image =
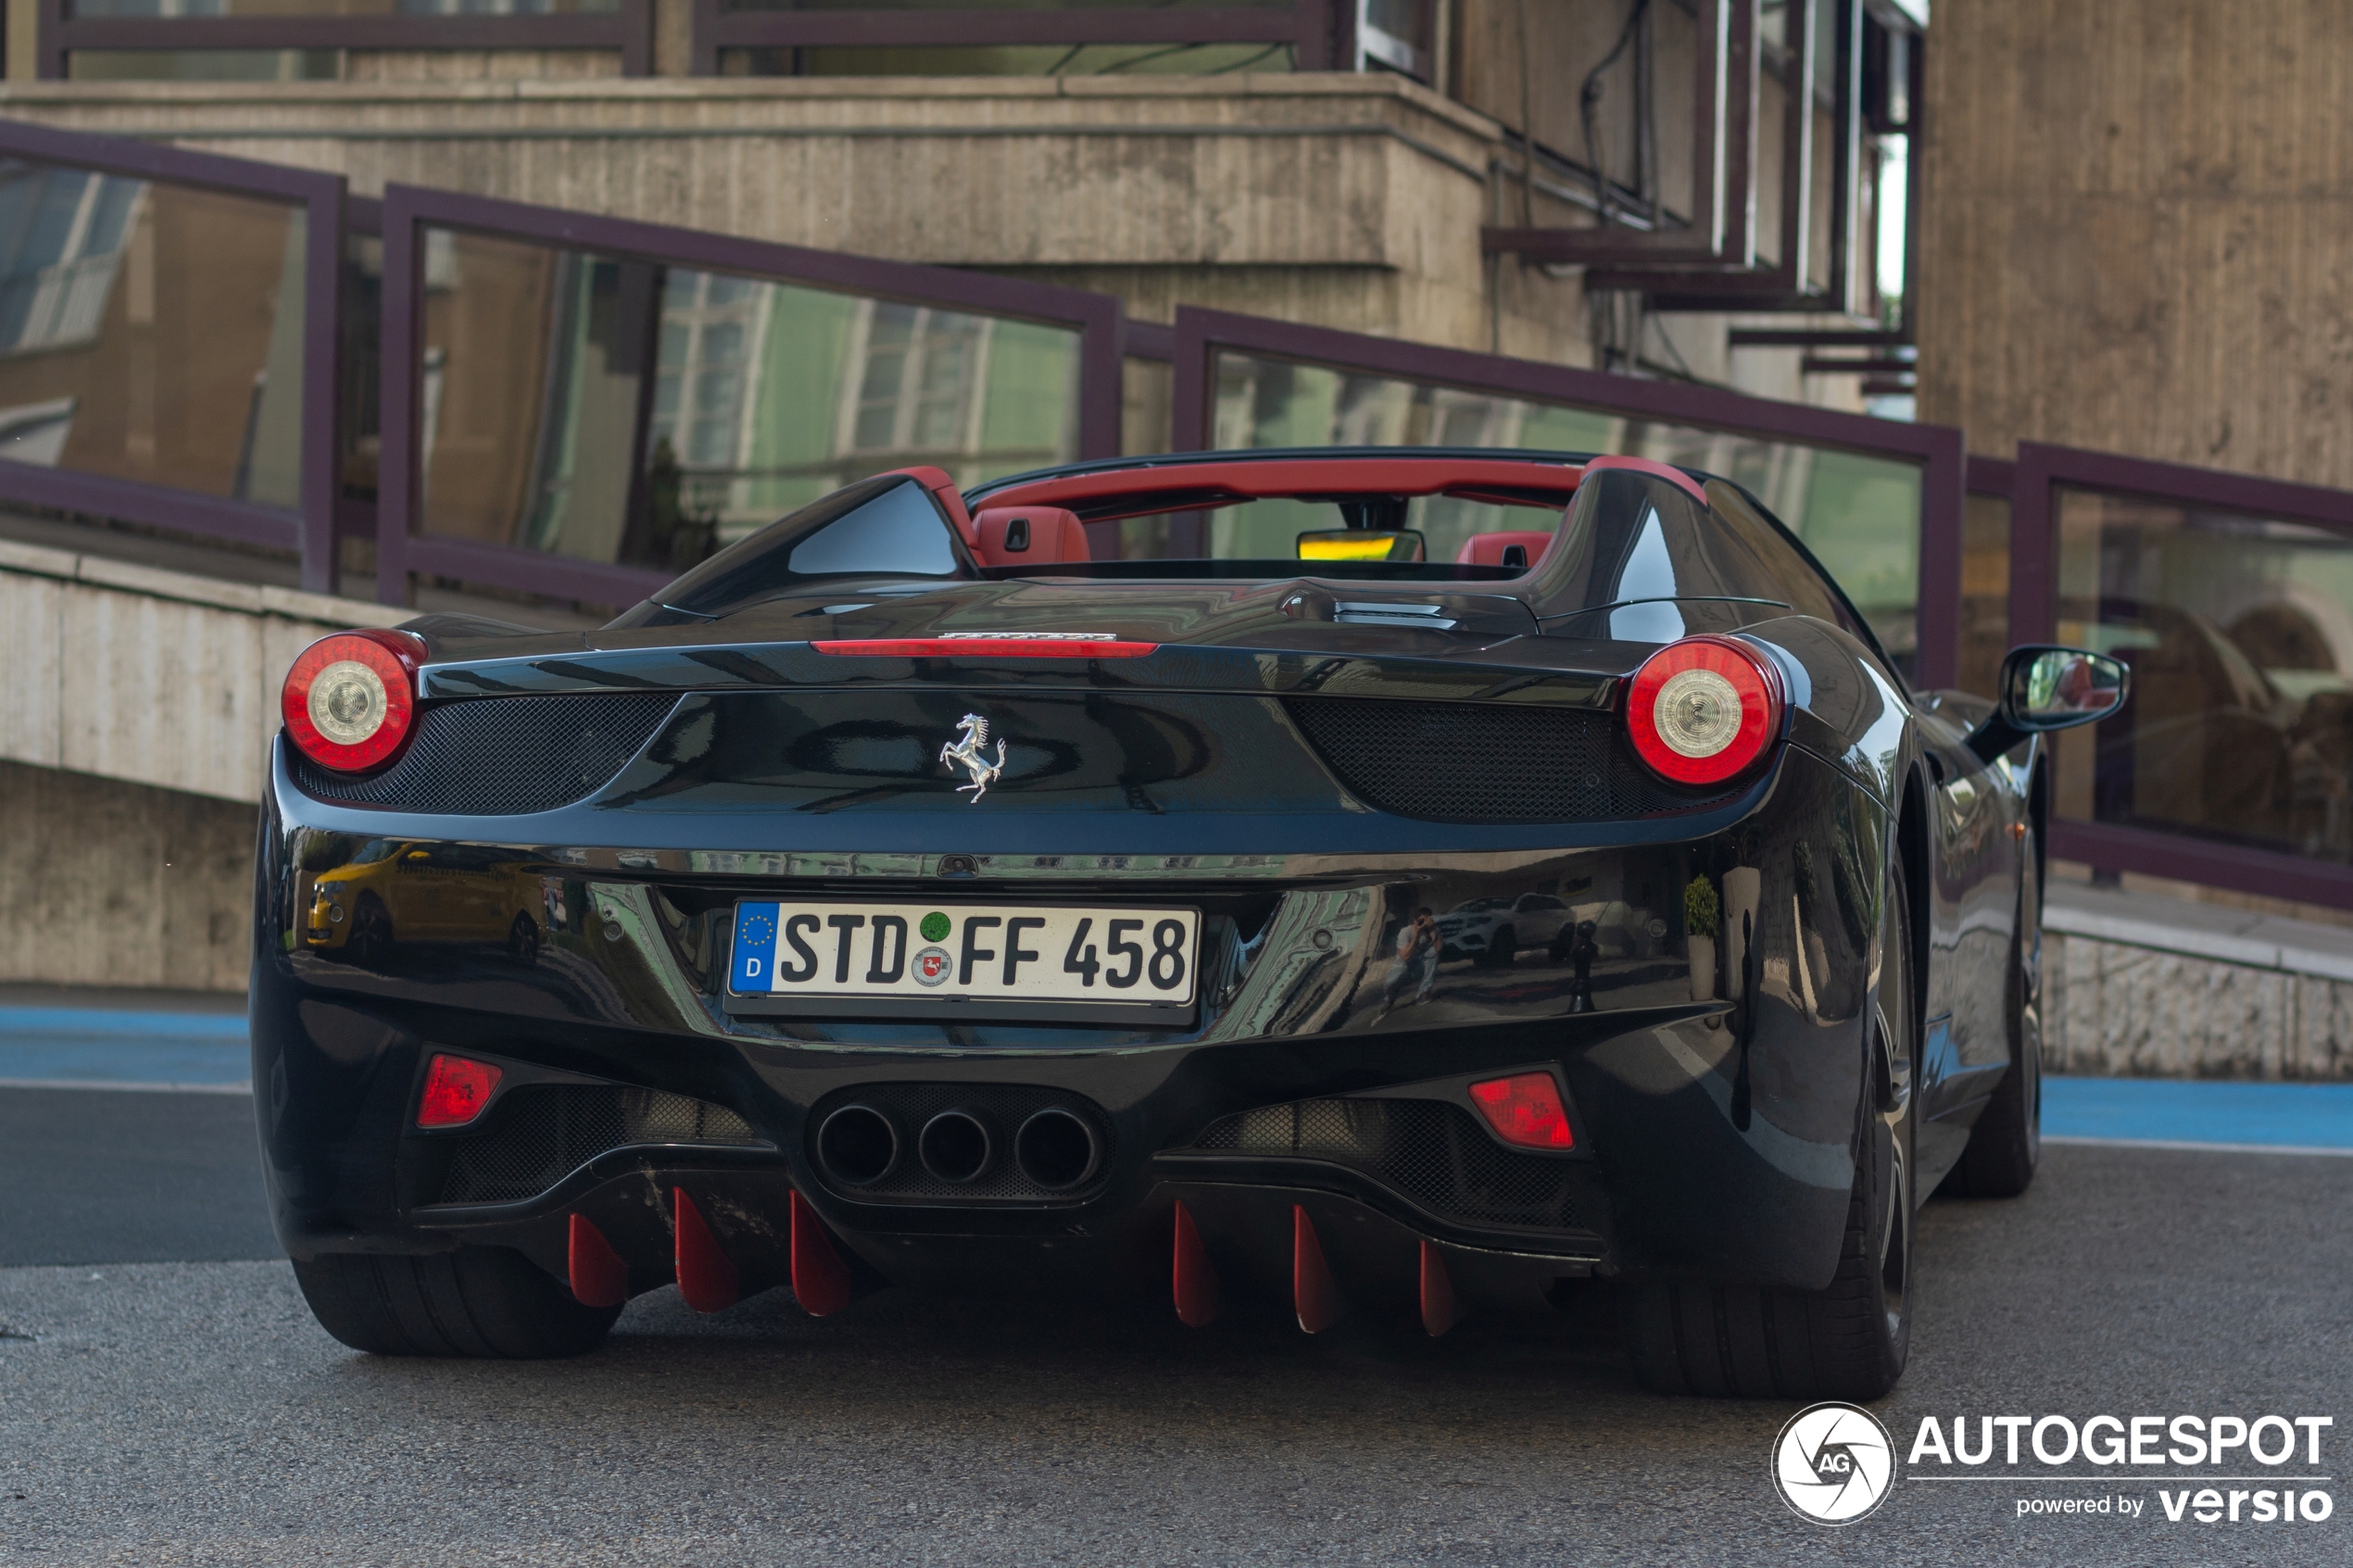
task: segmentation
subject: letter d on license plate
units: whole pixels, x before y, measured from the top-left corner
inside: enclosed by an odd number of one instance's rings
[[[944,1016],[1166,1022],[1191,1016],[1197,993],[1201,915],[1192,909],[828,901],[742,902],[736,905],[726,1000],[730,1011],[844,1016]]]

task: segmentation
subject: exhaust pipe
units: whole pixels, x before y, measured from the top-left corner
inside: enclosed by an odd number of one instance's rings
[[[917,1155],[924,1169],[936,1179],[952,1185],[965,1185],[979,1178],[989,1169],[994,1156],[993,1140],[988,1124],[975,1112],[962,1109],[950,1109],[932,1117],[922,1129],[917,1141]]]
[[[1039,1188],[1049,1191],[1063,1191],[1080,1186],[1096,1173],[1102,1155],[1094,1127],[1083,1117],[1066,1109],[1050,1106],[1027,1117],[1016,1134],[1013,1151],[1016,1164],[1022,1174]]]
[[[900,1135],[893,1119],[866,1104],[850,1104],[833,1110],[820,1125],[815,1143],[816,1160],[828,1175],[849,1186],[867,1186],[887,1177],[899,1165]]]

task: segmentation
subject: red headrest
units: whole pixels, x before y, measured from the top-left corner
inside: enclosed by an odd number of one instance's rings
[[[994,567],[1038,565],[1091,560],[1086,528],[1073,510],[1052,507],[983,508],[975,520],[978,536],[978,553],[982,565]]]
[[[1524,551],[1524,558],[1516,564],[1525,568],[1534,567],[1556,534],[1552,531],[1503,531],[1474,534],[1466,543],[1456,556],[1456,564],[1500,567],[1510,564],[1505,559],[1506,550],[1516,546]]]

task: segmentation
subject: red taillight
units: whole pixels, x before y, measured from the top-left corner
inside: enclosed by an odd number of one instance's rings
[[[1473,1102],[1501,1139],[1516,1147],[1559,1151],[1574,1148],[1574,1135],[1557,1087],[1551,1074],[1539,1072],[1473,1084],[1467,1089]]]
[[[380,767],[399,752],[413,725],[416,698],[413,671],[418,659],[412,638],[398,632],[374,631],[331,635],[306,649],[288,672],[282,693],[282,709],[288,734],[304,756],[321,766],[342,772],[362,772]]]
[[[925,638],[815,641],[811,645],[818,653],[837,656],[906,658],[967,657],[971,658],[1125,659],[1150,655],[1160,646],[1155,643],[1079,634],[1022,634],[964,633]]]
[[[1780,730],[1784,704],[1780,671],[1763,654],[1736,639],[1697,635],[1669,645],[1652,656],[1635,673],[1629,692],[1628,721],[1632,742],[1645,763],[1663,777],[1683,784],[1716,784],[1736,776],[1762,757]]]
[[[482,1115],[503,1075],[502,1068],[457,1056],[435,1054],[430,1061],[417,1116],[419,1128],[445,1128],[467,1124]]]

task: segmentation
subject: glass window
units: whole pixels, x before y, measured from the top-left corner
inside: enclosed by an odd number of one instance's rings
[[[1916,647],[1921,474],[1916,463],[1789,442],[1771,441],[1226,351],[1218,354],[1213,445],[1222,448],[1377,445],[1508,447],[1642,456],[1720,475],[1755,494],[1830,571],[1897,665],[1908,674]],[[1428,558],[1449,560],[1473,533],[1532,527],[1524,510],[1441,497],[1414,502],[1408,524],[1427,535]]]
[[[66,15],[80,19],[359,17],[493,15],[497,16],[570,15],[617,12],[620,0],[65,0]]]
[[[300,504],[306,216],[298,207],[18,160],[0,160],[0,458],[292,508]]]
[[[2009,597],[2011,502],[2005,496],[1973,494],[1968,495],[1964,524],[1959,665],[1957,683],[1960,689],[1989,698],[1996,696],[2001,663],[2010,645]]]
[[[944,468],[963,484],[1076,458],[1080,338],[1076,330],[490,237],[427,230],[422,383],[424,532],[676,571],[846,483],[918,463]]]
[[[2078,490],[2060,491],[2057,641],[2111,652],[2133,667],[2132,696],[2117,717],[2057,735],[2057,809],[2077,821],[2154,828],[2342,863],[2353,859],[2353,543],[2352,538],[2300,524]]]
[[[986,46],[847,46],[728,48],[720,52],[722,76],[983,76],[1208,75],[1254,71],[1289,71],[1295,69],[1295,46],[1287,43],[1182,44],[1067,44]]]
[[[880,46],[772,46],[725,49],[721,56],[722,74],[757,76],[1206,74],[1295,69],[1295,45],[1289,42],[1113,44],[1087,41],[1041,44],[971,45],[921,44],[925,14],[945,19],[960,13],[1018,11],[1069,12],[1072,31],[1084,35],[1087,15],[1141,10],[1164,12],[1257,10],[1282,14],[1300,0],[720,0],[723,12],[735,15],[824,14],[853,10],[911,13],[904,31],[910,42]]]

